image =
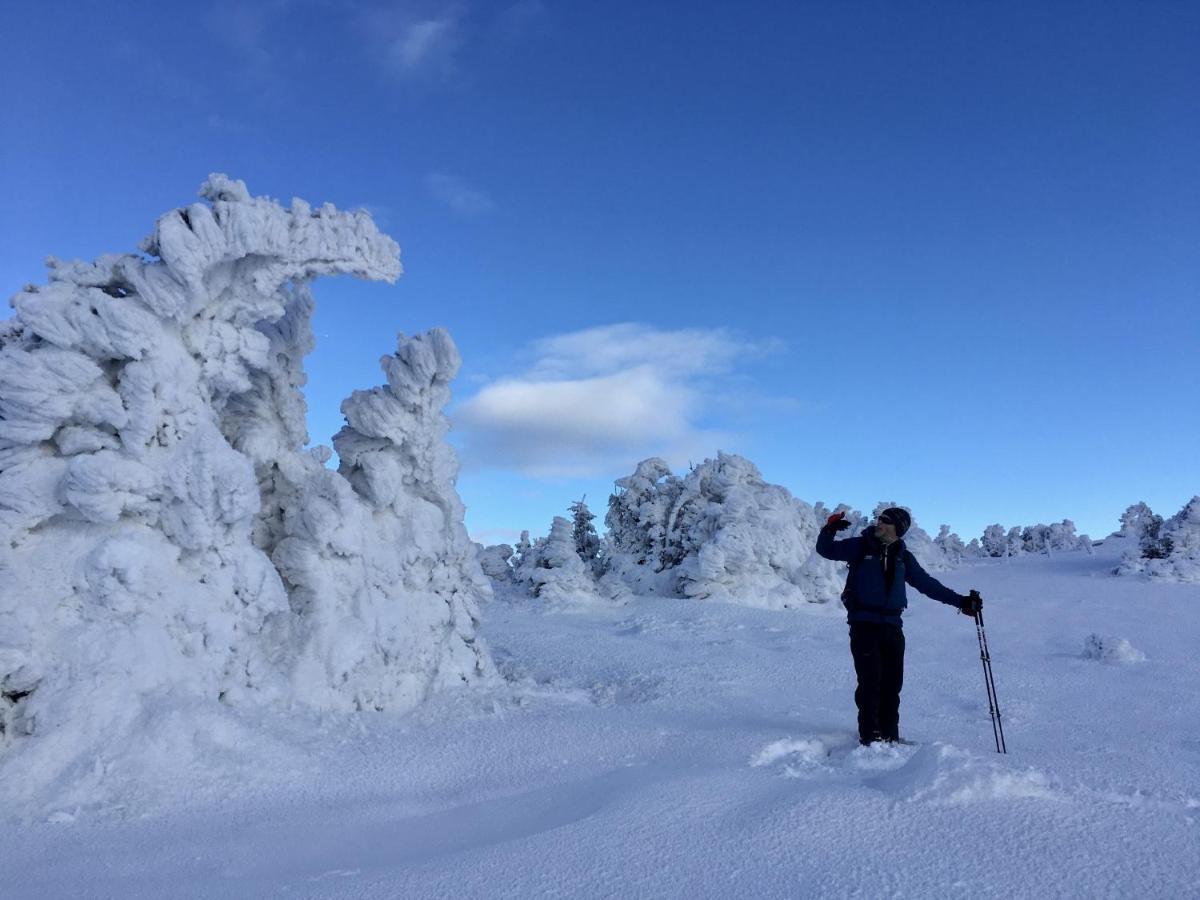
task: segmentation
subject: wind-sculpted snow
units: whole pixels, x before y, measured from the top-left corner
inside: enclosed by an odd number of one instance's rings
[[[215,174],[202,187],[203,202],[162,215],[140,254],[104,256],[92,263],[51,261],[48,285],[27,288],[12,300],[17,315],[0,326],[0,770],[7,794],[36,792],[84,756],[138,727],[153,697],[244,706],[406,710],[439,687],[487,678],[493,667],[475,632],[476,602],[489,591],[467,537],[442,413],[460,357],[445,331],[399,339],[396,353],[382,358],[387,385],[356,393],[342,405],[348,424],[334,440],[342,462],[338,472],[325,468],[329,448],[306,451],[303,356],[313,348],[311,278],[333,273],[393,282],[400,273],[399,249],[365,214],[250,197],[243,183]]]

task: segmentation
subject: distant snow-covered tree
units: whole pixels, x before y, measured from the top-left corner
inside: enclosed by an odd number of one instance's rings
[[[638,464],[633,474],[616,481],[616,491],[609,497],[609,507],[605,519],[609,544],[614,552],[634,560],[637,565],[649,565],[655,573],[678,562],[680,549],[668,545],[669,519],[683,488],[681,480],[673,474],[665,461],[657,457],[644,460]]]
[[[837,565],[813,556],[818,523],[812,507],[793,497],[784,487],[766,483],[755,466],[743,457],[722,453],[695,466],[682,478],[673,475],[662,460],[650,459],[639,464],[633,476],[619,480],[609,506],[609,534],[605,552],[610,573],[616,573],[640,593],[672,594],[773,608],[831,600],[842,590]]]
[[[942,524],[938,536],[933,541],[939,549],[948,565],[957,566],[966,554],[966,550],[961,539],[957,534],[950,532],[950,525]]]
[[[1143,573],[1159,579],[1195,583],[1200,581],[1200,496],[1195,496],[1174,516],[1160,524],[1154,521],[1158,517],[1139,514],[1134,521],[1142,527],[1138,549],[1127,552],[1116,574]]]
[[[481,567],[485,575],[494,581],[507,582],[512,579],[512,568],[510,561],[514,555],[514,548],[509,544],[487,545],[486,547],[477,545],[477,553]]]
[[[1007,533],[1006,540],[1007,556],[1014,557],[1024,555],[1025,551],[1024,546],[1023,529],[1019,526],[1014,526]]]
[[[1008,545],[1007,534],[1003,526],[999,524],[993,524],[986,527],[982,536],[981,545],[987,556],[995,558],[1008,556]]]
[[[595,566],[599,557],[601,546],[601,541],[592,522],[595,516],[586,505],[586,497],[569,505],[572,516],[573,537],[577,553],[587,564]]]
[[[516,572],[517,577],[527,582],[533,596],[546,601],[567,602],[598,599],[596,583],[592,570],[576,552],[572,524],[566,517],[556,516],[553,520],[549,535],[538,539],[526,554]]]

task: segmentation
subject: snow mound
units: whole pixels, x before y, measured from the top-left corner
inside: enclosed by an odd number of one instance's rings
[[[410,339],[400,334],[395,354],[382,357],[387,385],[356,393],[341,406],[348,425],[333,439],[342,461],[337,473],[324,467],[330,449],[306,450],[303,356],[313,348],[311,279],[331,273],[393,282],[400,273],[399,248],[363,213],[251,197],[242,182],[213,174],[200,191],[206,201],[163,214],[140,254],[102,256],[93,263],[49,261],[49,284],[27,288],[11,300],[17,315],[0,326],[0,702],[0,778],[8,798],[63,792],[63,780],[84,757],[103,768],[113,749],[145,727],[151,704],[193,708],[309,706],[321,710],[410,709],[435,689],[490,678],[493,666],[475,631],[477,602],[490,591],[465,531],[443,410],[460,358],[449,336],[439,329]]]
[[[947,744],[935,743],[919,747],[896,768],[870,782],[873,786],[905,801],[950,806],[997,800],[1042,799],[1056,799],[1060,796],[1052,787],[1047,775],[1031,768],[1016,770],[998,763],[986,762],[966,751]],[[893,755],[903,759],[903,748],[871,745],[858,754],[864,760],[871,760],[873,756]]]
[[[861,783],[885,793],[898,800],[936,805],[958,805],[984,801],[1028,798],[1053,799],[1059,796],[1046,776],[1034,769],[1016,770],[999,763],[985,761],[971,753],[948,744],[938,743],[923,745],[879,742],[862,747],[853,735],[828,734],[777,740],[764,747],[749,761],[752,767],[777,769],[783,777]]]
[[[1081,658],[1110,663],[1125,664],[1142,662],[1146,660],[1146,654],[1134,647],[1127,639],[1105,637],[1092,633],[1085,640]]]

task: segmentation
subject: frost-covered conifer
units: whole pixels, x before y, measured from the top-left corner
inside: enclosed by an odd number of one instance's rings
[[[310,706],[325,709],[409,709],[439,687],[491,677],[491,660],[475,632],[476,602],[489,591],[466,534],[442,409],[460,358],[444,331],[406,338],[383,361],[387,385],[355,394],[342,405],[348,424],[335,440],[342,461],[338,472],[325,468],[329,448],[307,451],[302,357],[312,348],[310,280],[322,274],[347,274],[389,282],[399,275],[398,247],[364,214],[250,197],[243,183],[215,174],[201,188],[204,201],[163,215],[138,254],[104,256],[91,263],[50,261],[49,283],[15,296],[16,317],[0,325],[0,677],[8,698],[0,779],[14,791],[35,792],[83,756],[106,766],[105,746],[149,722],[144,703]]]
[[[549,536],[538,539],[525,555],[516,576],[527,583],[533,596],[550,602],[566,602],[595,600],[598,596],[595,580],[591,569],[576,552],[572,523],[564,517],[556,516],[553,520]]]
[[[1007,557],[1013,557],[1022,556],[1025,552],[1024,546],[1023,529],[1019,526],[1013,526],[1008,532],[1006,537]]]
[[[1139,514],[1135,521],[1142,526],[1138,550],[1128,552],[1117,570],[1118,574],[1142,573],[1165,580],[1195,583],[1200,582],[1200,496],[1195,496],[1174,516],[1158,525],[1156,516]]]
[[[620,479],[610,503],[607,560],[610,574],[616,573],[641,593],[665,593],[775,608],[807,601],[822,602],[837,596],[844,578],[836,577],[836,565],[820,559],[809,567],[818,527],[812,507],[792,497],[784,487],[765,483],[754,464],[736,455],[719,453],[716,460],[706,460],[680,479],[672,474],[661,459],[641,462],[632,477]]]
[[[683,488],[681,480],[672,474],[666,461],[656,457],[640,462],[632,475],[616,480],[616,491],[609,497],[609,508],[605,520],[608,541],[614,553],[631,560],[637,565],[648,565],[654,573],[673,566],[682,558],[679,545],[669,545],[668,533],[673,525],[672,516]]]
[[[1003,557],[1008,555],[1008,546],[1007,533],[1001,524],[993,524],[986,527],[981,540],[981,546],[988,557]]]
[[[571,504],[570,509],[572,516],[573,537],[577,553],[584,562],[594,567],[598,562],[601,546],[600,539],[592,522],[596,516],[590,512],[586,504],[586,496]]]
[[[950,532],[950,525],[942,524],[938,536],[933,541],[939,549],[946,563],[952,567],[958,565],[964,557],[966,550],[961,540],[957,534]]]

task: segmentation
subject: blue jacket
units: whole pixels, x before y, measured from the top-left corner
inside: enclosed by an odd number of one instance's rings
[[[835,542],[833,529],[823,528],[819,534],[816,546],[817,553],[827,559],[849,563],[849,573],[843,599],[848,611],[848,622],[883,622],[900,626],[902,613],[907,606],[906,583],[929,597],[960,609],[965,598],[941,583],[927,573],[900,539],[885,547],[874,535],[874,527],[868,527],[858,536]],[[887,579],[885,564],[892,569],[892,577]]]

